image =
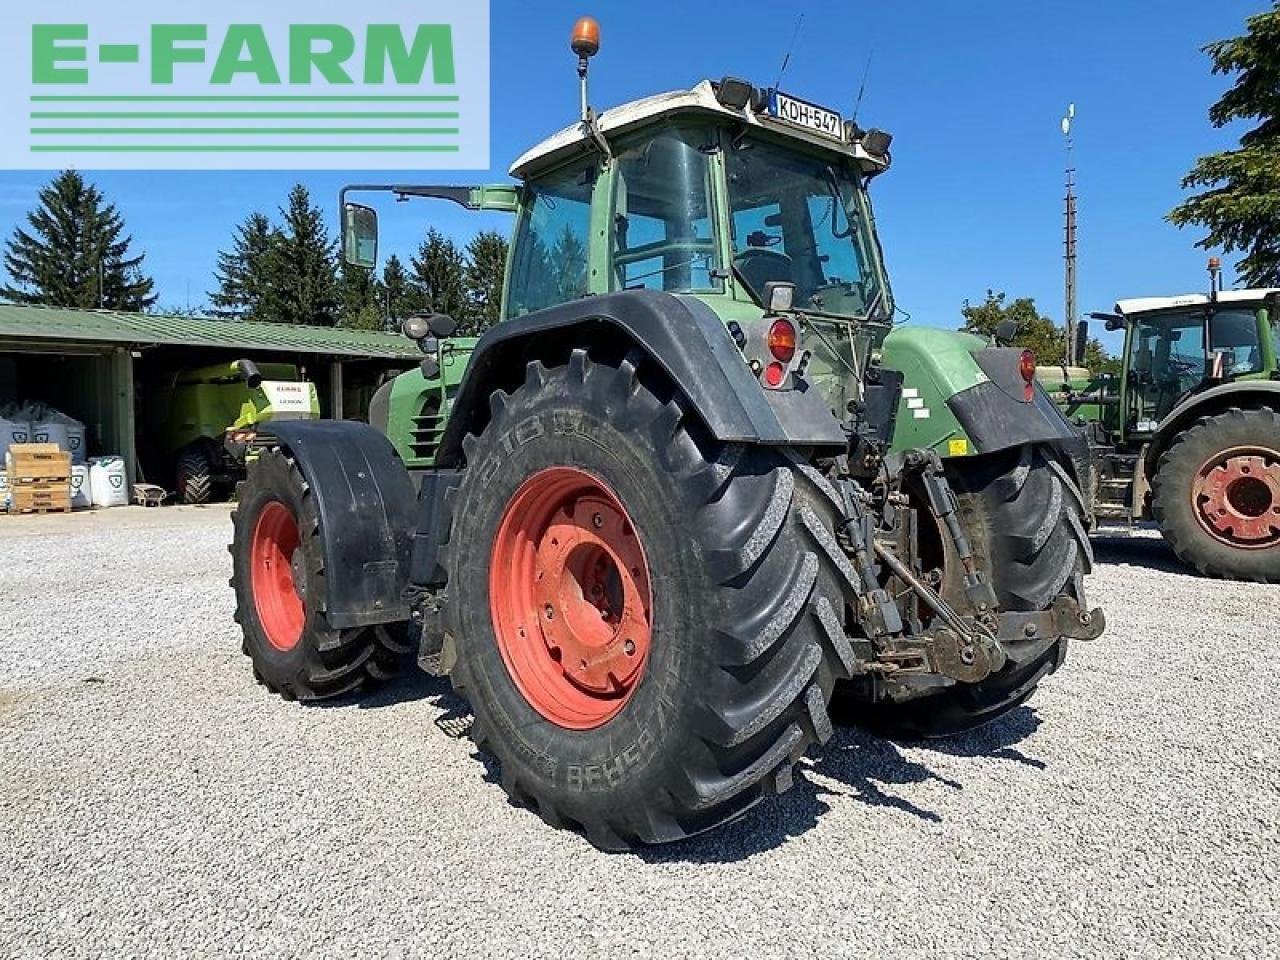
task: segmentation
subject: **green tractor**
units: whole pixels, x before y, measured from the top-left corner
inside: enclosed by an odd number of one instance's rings
[[[150,394],[148,440],[162,461],[168,464],[177,494],[185,504],[204,504],[221,492],[229,492],[244,475],[246,460],[253,456],[258,433],[267,423],[318,418],[320,413],[315,385],[302,379],[296,365],[284,363],[257,363],[243,358],[234,362],[178,371]]]
[[[832,736],[832,700],[893,735],[944,735],[978,726],[1020,705],[1064,659],[1068,639],[1094,639],[1105,623],[1082,594],[1091,561],[1085,521],[1087,446],[1034,381],[1034,356],[937,329],[892,329],[893,303],[868,198],[869,182],[889,168],[889,136],[783,93],[729,78],[595,113],[586,108],[585,77],[596,43],[590,22],[574,34],[584,84],[582,120],[517,159],[514,184],[489,187],[389,186],[389,192],[516,214],[501,322],[476,342],[454,341],[449,317],[412,317],[404,330],[424,351],[422,366],[382,388],[369,425],[323,421],[277,425],[277,445],[252,464],[233,525],[235,612],[258,681],[287,699],[316,700],[362,689],[411,663],[448,678],[471,706],[470,736],[500,763],[502,788],[547,820],[611,849],[678,840],[729,820],[790,785],[798,758]],[[377,215],[343,194],[343,250],[350,263],[373,266]]]
[[[1131,522],[1153,519],[1179,558],[1205,576],[1280,583],[1280,294],[1276,289],[1221,290],[1219,262],[1211,259],[1209,294],[1120,300],[1112,314],[1092,314],[1110,330],[1125,332],[1121,375],[1099,377],[1084,385],[1077,378],[1057,386],[1055,394],[1066,415],[1087,430],[1098,472],[1094,510],[1099,520]]]

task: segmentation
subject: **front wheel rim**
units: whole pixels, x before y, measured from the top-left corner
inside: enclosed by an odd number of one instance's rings
[[[1243,446],[1222,451],[1207,460],[1197,473],[1193,483],[1192,504],[1202,529],[1217,541],[1237,549],[1266,549],[1280,545],[1280,452],[1265,447]]]
[[[253,597],[258,618],[269,645],[281,652],[289,652],[298,645],[305,621],[305,608],[295,577],[295,560],[300,559],[298,524],[292,512],[282,502],[272,501],[264,506],[256,521],[250,543],[250,575]]]
[[[544,718],[566,729],[585,730],[599,727],[617,715],[632,698],[644,674],[652,642],[652,602],[649,569],[637,530],[617,496],[603,481],[577,468],[555,467],[539,471],[524,482],[507,505],[494,541],[489,570],[490,611],[498,647],[511,679],[526,702]]]

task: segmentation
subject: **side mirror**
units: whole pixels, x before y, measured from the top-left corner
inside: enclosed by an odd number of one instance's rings
[[[350,265],[372,270],[376,265],[378,241],[378,220],[376,211],[369,207],[353,203],[346,203],[343,208],[342,227],[342,249],[344,261]]]
[[[1019,330],[1019,325],[1017,321],[1010,319],[1004,319],[997,326],[994,333],[994,338],[997,343],[1002,346],[1008,346],[1012,344]]]
[[[1086,354],[1089,341],[1089,322],[1086,320],[1079,320],[1076,327],[1074,349],[1073,355],[1078,365],[1082,364]]]

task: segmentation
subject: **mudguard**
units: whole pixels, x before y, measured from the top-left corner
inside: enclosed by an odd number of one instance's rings
[[[324,596],[320,605],[332,627],[342,629],[408,620],[411,612],[404,597],[413,546],[417,495],[411,477],[386,437],[367,424],[345,421],[322,420],[271,423],[271,433],[295,460],[316,502],[325,559]]]
[[[436,461],[439,466],[456,466],[460,462],[462,441],[468,432],[479,432],[488,418],[490,392],[523,383],[525,362],[563,344],[578,346],[604,342],[617,334],[639,347],[663,369],[714,437],[724,442],[843,447],[848,439],[816,391],[764,391],[722,322],[712,309],[697,299],[646,290],[631,290],[581,299],[498,324],[479,339],[455,401]]]
[[[1159,424],[1146,450],[1144,465],[1148,477],[1153,477],[1160,457],[1180,432],[1190,427],[1202,416],[1218,414],[1230,407],[1270,406],[1280,410],[1280,381],[1268,380],[1240,380],[1221,384],[1193,395],[1176,406]]]

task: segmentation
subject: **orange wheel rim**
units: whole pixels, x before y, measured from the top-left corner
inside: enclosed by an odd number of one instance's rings
[[[1261,447],[1239,447],[1223,451],[1206,461],[1193,481],[1192,500],[1198,521],[1206,532],[1217,540],[1232,547],[1246,549],[1265,549],[1280,545],[1280,452]]]
[[[633,696],[644,674],[652,642],[652,605],[649,569],[638,533],[621,501],[603,481],[577,468],[555,467],[536,472],[521,485],[507,506],[494,541],[489,570],[490,611],[500,653],[513,682],[528,704],[547,720],[567,729],[583,730],[597,728],[616,716]]]
[[[271,646],[285,653],[294,649],[300,640],[305,620],[305,610],[295,575],[300,578],[303,572],[295,569],[295,562],[302,559],[298,526],[291,511],[282,503],[273,500],[263,508],[254,527],[250,547],[250,574],[253,598],[259,622]]]

